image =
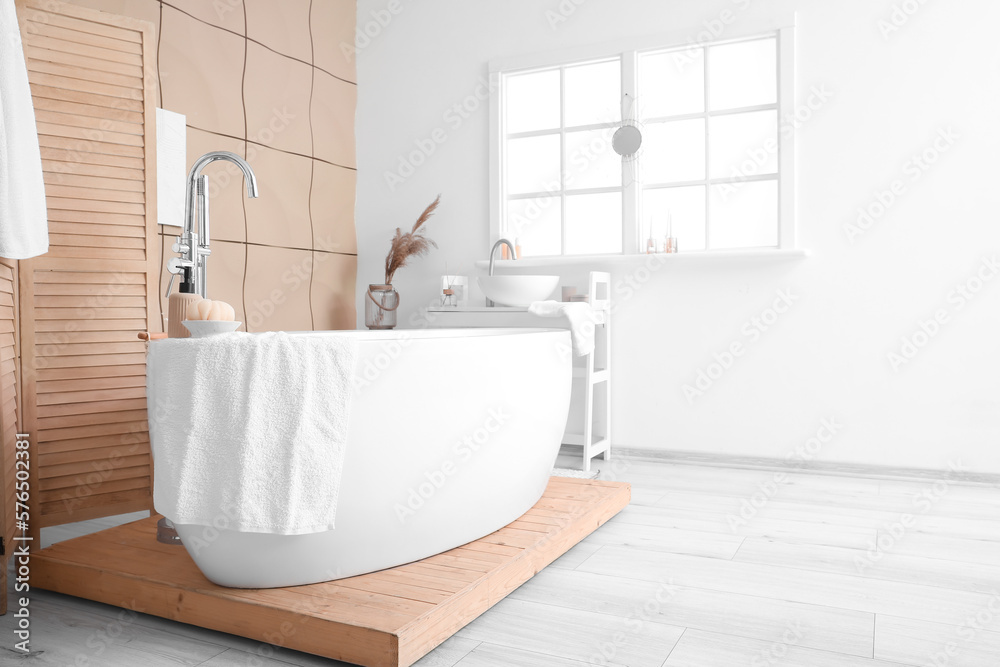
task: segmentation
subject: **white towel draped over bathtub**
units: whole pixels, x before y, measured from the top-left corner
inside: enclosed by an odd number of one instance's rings
[[[157,340],[149,344],[147,371],[147,398],[154,466],[154,508],[176,523],[224,526],[238,531],[293,535],[333,530],[346,444],[358,342],[354,336],[337,334],[299,335],[279,332],[257,334],[235,333],[199,338]]]
[[[24,259],[43,254],[48,250],[48,233],[47,212],[39,145],[33,106],[14,1],[0,0],[0,258]]]

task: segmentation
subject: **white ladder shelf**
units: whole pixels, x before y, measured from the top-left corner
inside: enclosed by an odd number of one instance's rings
[[[585,357],[583,366],[574,366],[573,373],[574,378],[582,378],[584,398],[583,405],[582,432],[576,431],[569,425],[563,437],[563,444],[582,446],[583,470],[590,471],[592,459],[600,454],[605,461],[611,458],[611,341],[610,274],[606,272],[589,272],[589,301],[594,312],[595,330],[595,346],[593,351]],[[598,415],[603,418],[602,434],[595,433],[595,419]],[[601,384],[605,386],[602,399],[598,403],[595,389]]]

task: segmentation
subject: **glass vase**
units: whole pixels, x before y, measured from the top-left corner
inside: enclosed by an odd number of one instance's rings
[[[370,284],[366,297],[365,318],[365,324],[370,329],[391,329],[395,327],[397,322],[396,311],[399,305],[399,295],[391,284]]]

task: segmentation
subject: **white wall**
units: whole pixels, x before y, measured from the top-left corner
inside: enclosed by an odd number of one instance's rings
[[[446,271],[473,274],[472,261],[486,257],[489,236],[488,111],[485,105],[454,129],[447,121],[449,108],[473,93],[491,58],[557,49],[664,31],[688,30],[693,37],[725,9],[733,10],[737,23],[797,10],[797,98],[804,101],[811,86],[826,86],[834,95],[797,133],[799,245],[812,253],[807,259],[783,261],[683,261],[663,267],[630,298],[619,289],[615,341],[614,441],[621,446],[784,458],[818,431],[822,419],[833,417],[844,426],[817,456],[827,461],[937,468],[959,459],[968,471],[1000,473],[1000,278],[990,281],[961,309],[952,289],[975,274],[984,257],[1000,256],[1000,189],[997,178],[1000,55],[995,46],[1000,4],[992,0],[920,3],[915,0],[860,0],[785,2],[778,0],[564,0],[561,7],[576,9],[552,30],[547,12],[560,12],[558,0],[399,0],[398,12],[358,56],[359,98],[357,111],[359,286],[381,281],[381,265],[394,227],[408,226],[439,191],[443,206],[427,230],[442,248],[398,273],[404,324],[437,292],[437,277]],[[745,343],[746,351],[703,396],[690,403],[681,389],[735,340]],[[404,182],[391,192],[383,174],[438,127],[448,139]],[[850,243],[843,227],[896,179],[904,180],[906,190],[864,234]],[[886,357],[940,309],[949,319],[909,363],[894,371]],[[779,290],[790,290],[798,301],[754,342],[740,332],[745,322],[767,309]],[[940,128],[953,128],[959,139],[915,182],[904,169],[911,156],[931,146]],[[919,10],[884,38],[878,21],[890,19],[896,1]],[[358,19],[362,27],[388,5],[386,0],[359,0]],[[618,281],[635,268],[614,269]]]

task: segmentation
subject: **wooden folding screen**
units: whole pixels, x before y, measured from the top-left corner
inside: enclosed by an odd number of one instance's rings
[[[16,320],[17,306],[16,261],[0,259],[0,510],[0,544],[3,548],[3,554],[0,558],[0,583],[3,593],[0,597],[0,613],[6,612],[6,591],[7,563],[13,548],[12,539],[15,533],[15,444],[18,431],[17,384],[18,379],[17,356],[17,327]]]
[[[151,470],[145,394],[145,353],[136,333],[154,327],[158,310],[156,288],[159,251],[155,230],[155,43],[152,24],[47,0],[16,0],[39,134],[49,216],[50,250],[45,256],[19,262],[22,429],[32,437],[32,473],[31,532],[36,535],[42,527],[150,508],[151,504]]]

